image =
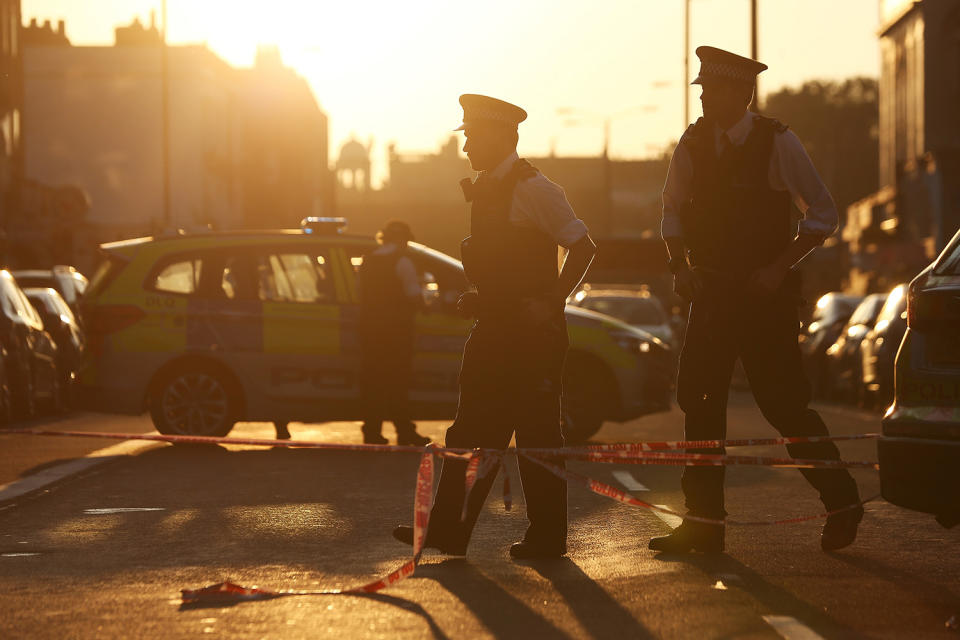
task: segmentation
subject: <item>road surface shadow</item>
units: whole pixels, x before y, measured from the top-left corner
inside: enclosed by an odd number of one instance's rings
[[[654,638],[655,636],[648,630],[628,611],[568,557],[556,559],[529,561],[524,563],[550,582],[554,588],[565,600],[575,616],[592,638]]]
[[[464,559],[446,559],[440,563],[420,566],[412,579],[430,579],[435,581],[460,600],[496,638],[522,637],[569,637],[567,634],[508,593],[496,582],[486,576]]]
[[[747,566],[726,554],[680,554],[658,553],[654,558],[666,562],[680,562],[696,568],[713,578],[724,576],[735,576],[739,579],[731,581],[731,585],[741,588],[775,615],[786,615],[800,620],[825,638],[834,638],[841,640],[867,637],[824,613],[822,609],[799,598],[788,590],[769,582],[762,576]]]
[[[863,571],[879,577],[905,590],[918,595],[931,604],[942,605],[946,610],[956,609],[958,597],[952,591],[901,569],[890,565],[876,559],[846,554],[830,553],[831,557]]]
[[[378,593],[362,593],[358,594],[350,593],[331,593],[329,594],[312,594],[301,596],[285,596],[289,597],[345,597],[360,598],[393,606],[417,615],[424,619],[430,630],[432,637],[438,640],[449,640],[449,638],[437,624],[433,617],[419,604],[399,597]],[[252,603],[257,601],[245,600],[223,602],[205,602],[183,603],[178,608],[179,612],[209,609],[221,609],[230,608],[240,604]]]

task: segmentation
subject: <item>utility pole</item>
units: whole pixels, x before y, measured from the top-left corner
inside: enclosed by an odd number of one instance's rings
[[[172,227],[170,200],[170,173],[169,150],[169,80],[167,34],[168,29],[167,0],[162,0],[161,6],[163,29],[161,35],[161,134],[162,160],[162,204],[163,224],[164,230]]]
[[[681,85],[683,93],[683,119],[682,130],[686,130],[690,123],[689,106],[689,93],[690,87],[689,82],[689,61],[690,39],[690,0],[685,0],[684,17],[684,30],[683,77]]]
[[[758,61],[758,21],[757,17],[758,7],[758,0],[751,0],[751,58]],[[750,108],[753,112],[758,113],[760,108],[759,103],[759,82],[757,78],[755,83],[753,99],[751,103]]]

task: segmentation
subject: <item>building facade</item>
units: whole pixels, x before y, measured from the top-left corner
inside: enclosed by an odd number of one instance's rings
[[[163,46],[156,25],[135,23],[117,29],[115,46],[74,47],[37,32],[26,38],[35,43],[24,48],[24,176],[35,183],[74,187],[85,193],[90,205],[84,221],[85,237],[73,243],[93,251],[97,243],[173,229],[288,226],[332,204],[332,183],[327,165],[327,121],[305,81],[275,59],[266,64],[260,57],[253,69],[234,69],[203,45]],[[167,142],[164,154],[164,65],[167,79]],[[165,157],[169,188],[164,189]]]
[[[850,206],[843,234],[851,255],[850,288],[859,293],[889,290],[892,286],[910,279],[938,253],[960,226],[960,121],[956,114],[960,99],[960,0],[881,0],[881,71],[879,103],[879,191]]]
[[[21,12],[19,0],[0,0],[0,235],[0,262],[6,263],[8,259],[6,231],[10,217],[16,209],[19,198],[18,186],[22,177],[23,166],[21,134],[23,102],[22,67],[20,35]]]

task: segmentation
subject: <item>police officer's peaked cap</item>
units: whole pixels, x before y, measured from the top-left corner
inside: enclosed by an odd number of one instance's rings
[[[463,122],[455,131],[461,131],[474,124],[483,122],[501,125],[505,127],[514,129],[527,118],[527,112],[523,109],[510,103],[491,97],[475,94],[465,94],[460,96],[459,101],[464,111]]]
[[[768,68],[765,64],[718,48],[707,46],[701,46],[696,49],[696,54],[700,60],[701,64],[698,76],[691,84],[703,84],[705,80],[725,80],[752,84],[755,80],[757,75]]]

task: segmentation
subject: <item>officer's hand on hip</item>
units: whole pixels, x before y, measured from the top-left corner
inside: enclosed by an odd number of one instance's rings
[[[476,317],[478,313],[479,301],[479,294],[475,291],[467,291],[460,295],[457,301],[457,311],[463,316],[467,318]]]
[[[775,263],[756,270],[750,277],[750,286],[755,290],[766,295],[771,295],[777,292],[781,286],[788,271],[789,270]]]
[[[701,276],[696,267],[691,269],[685,266],[674,274],[674,292],[688,301],[693,301],[699,296],[703,288],[703,281]]]

